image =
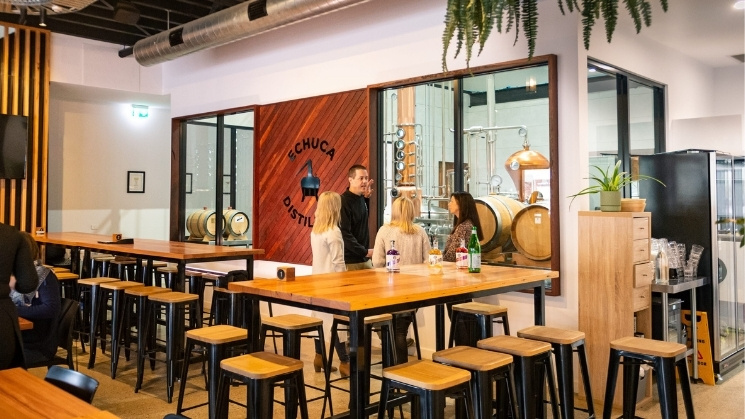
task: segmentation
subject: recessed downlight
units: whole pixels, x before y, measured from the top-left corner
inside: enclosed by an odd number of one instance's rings
[[[742,10],[745,9],[745,1],[741,0],[742,1],[736,1],[734,4],[734,8],[738,10]]]

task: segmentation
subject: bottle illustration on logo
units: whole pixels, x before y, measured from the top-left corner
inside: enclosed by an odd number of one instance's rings
[[[307,166],[307,175],[301,179],[300,183],[302,192],[302,197],[301,201],[305,201],[304,200],[306,196],[310,197],[314,197],[318,200],[318,192],[320,188],[320,178],[314,176],[312,168],[312,162],[309,158],[306,163],[301,168],[298,174],[302,172]]]

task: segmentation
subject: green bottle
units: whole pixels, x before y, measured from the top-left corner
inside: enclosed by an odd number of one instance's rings
[[[480,273],[481,269],[481,248],[479,240],[477,234],[477,229],[474,225],[472,228],[472,233],[468,245],[468,273]]]

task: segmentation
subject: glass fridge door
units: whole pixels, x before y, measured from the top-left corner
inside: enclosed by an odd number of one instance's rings
[[[738,228],[735,235],[735,265],[734,278],[736,278],[734,292],[736,296],[736,320],[735,324],[737,333],[737,349],[741,349],[745,347],[745,246],[742,246],[744,238],[740,229]],[[745,217],[745,157],[737,157],[734,161],[734,216],[741,219]]]
[[[736,267],[735,263],[736,251],[739,244],[735,242],[734,204],[734,179],[733,160],[730,156],[717,155],[716,168],[716,188],[717,200],[716,205],[718,249],[719,257],[718,287],[719,311],[719,353],[714,355],[715,359],[722,360],[736,351],[738,342],[737,323]]]

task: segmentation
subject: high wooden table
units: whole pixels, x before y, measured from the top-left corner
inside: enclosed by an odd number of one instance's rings
[[[559,276],[557,271],[496,266],[483,266],[480,274],[471,274],[455,268],[455,264],[445,262],[442,275],[430,275],[426,264],[402,266],[400,273],[390,274],[384,268],[298,277],[290,282],[271,279],[260,279],[230,283],[228,288],[249,294],[250,303],[246,305],[246,318],[250,319],[249,332],[249,352],[263,350],[258,347],[260,319],[258,308],[259,300],[346,316],[350,318],[350,417],[363,418],[369,403],[369,392],[365,379],[364,332],[364,318],[373,315],[420,308],[435,305],[437,350],[445,349],[444,304],[462,301],[468,299],[513,291],[533,289],[535,325],[544,325],[545,286],[546,280]]]
[[[114,417],[67,392],[20,368],[0,370],[0,418],[50,418],[61,419],[83,417]]]
[[[184,291],[185,267],[188,263],[206,262],[245,259],[249,279],[253,277],[253,257],[264,253],[263,249],[255,249],[201,244],[197,243],[134,238],[134,244],[119,244],[99,243],[103,241],[111,241],[110,236],[76,232],[61,232],[59,233],[47,233],[43,235],[34,235],[35,240],[42,244],[51,244],[71,248],[74,255],[81,249],[85,250],[82,268],[78,268],[79,261],[73,256],[73,272],[81,272],[81,278],[91,277],[88,271],[91,251],[102,252],[137,258],[137,266],[140,267],[143,259],[147,261],[148,265],[146,272],[152,272],[152,260],[158,260],[176,263],[178,268],[178,278],[172,286],[175,291]],[[144,277],[139,280],[149,285],[149,279]]]

